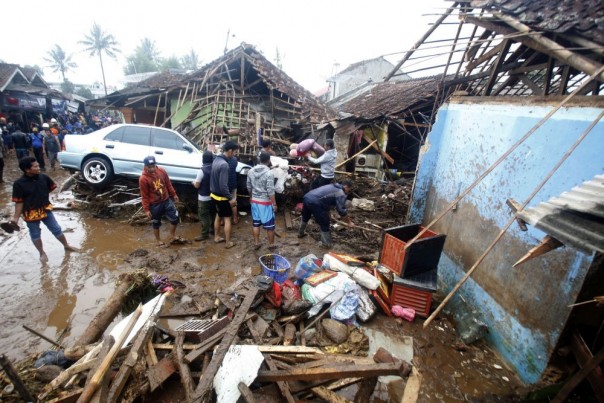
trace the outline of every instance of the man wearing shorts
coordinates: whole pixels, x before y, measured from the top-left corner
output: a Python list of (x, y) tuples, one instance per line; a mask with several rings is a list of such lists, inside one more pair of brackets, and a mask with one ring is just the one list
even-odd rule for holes
[(247, 181), (247, 187), (248, 191), (251, 196), (251, 208), (253, 223), (253, 235), (255, 243), (255, 250), (259, 249), (261, 245), (260, 240), (260, 227), (263, 226), (266, 231), (270, 250), (275, 248), (274, 242), (275, 232), (275, 213), (277, 206), (275, 199), (274, 182), (274, 176), (272, 171), (269, 167), (270, 163), (270, 153), (261, 150), (259, 157), (259, 164), (255, 166), (248, 172)]
[(63, 232), (61, 227), (57, 222), (52, 212), (52, 205), (49, 200), (49, 193), (58, 187), (51, 178), (44, 174), (40, 173), (40, 166), (36, 159), (32, 157), (25, 157), (19, 160), (19, 168), (23, 171), (24, 175), (13, 183), (13, 188), (12, 201), (15, 202), (15, 209), (13, 219), (11, 222), (13, 229), (18, 229), (18, 219), (23, 214), (23, 218), (27, 225), (31, 239), (39, 253), (41, 262), (46, 262), (48, 258), (43, 248), (41, 233), (40, 223), (43, 223), (63, 246), (66, 252), (78, 251), (77, 249), (69, 245)]
[[(227, 141), (223, 147), (222, 153), (215, 158), (212, 164), (212, 168), (210, 186), (210, 196), (215, 207), (216, 215), (214, 223), (214, 243), (226, 242), (225, 248), (230, 249), (235, 245), (231, 240), (231, 218), (233, 214), (232, 208), (236, 205), (236, 200), (234, 200), (229, 188), (229, 159), (233, 158), (236, 151), (239, 147), (235, 142)], [(224, 238), (220, 237), (220, 224), (222, 218), (224, 221)]]
[(141, 193), (143, 209), (148, 219), (151, 219), (154, 235), (158, 246), (167, 246), (160, 240), (160, 233), (161, 219), (165, 216), (170, 223), (170, 243), (175, 239), (175, 233), (178, 220), (178, 211), (174, 203), (178, 203), (179, 199), (173, 187), (166, 171), (156, 165), (156, 161), (154, 156), (149, 156), (144, 159), (144, 169), (142, 174), (139, 179), (139, 185)]

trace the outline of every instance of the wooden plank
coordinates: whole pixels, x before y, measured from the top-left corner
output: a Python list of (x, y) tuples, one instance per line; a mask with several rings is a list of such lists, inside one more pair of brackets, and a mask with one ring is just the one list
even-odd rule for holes
[[(351, 401), (342, 397), (338, 395), (334, 392), (322, 386), (311, 388), (311, 391), (318, 397), (330, 403), (352, 403)], [(368, 402), (370, 400), (367, 400), (362, 403)]]
[(187, 402), (191, 401), (191, 397), (193, 392), (193, 381), (191, 376), (191, 372), (189, 366), (184, 361), (184, 356), (183, 345), (185, 336), (183, 331), (178, 331), (175, 343), (176, 345), (176, 353), (179, 370), (180, 374), (181, 382), (185, 391), (186, 400)]
[(212, 359), (208, 367), (204, 372), (194, 393), (191, 401), (200, 401), (207, 397), (212, 388), (213, 379), (221, 364), (230, 346), (237, 335), (239, 328), (245, 319), (247, 313), (257, 293), (258, 289), (252, 286), (245, 294), (244, 299), (233, 319), (227, 328), (227, 331), (214, 354)]
[(132, 314), (132, 316), (124, 328), (115, 341), (115, 342), (108, 353), (103, 359), (98, 370), (94, 372), (94, 374), (90, 380), (85, 386), (81, 396), (78, 400), (78, 403), (88, 403), (98, 388), (104, 376), (109, 370), (111, 365), (116, 358), (120, 350), (122, 345), (129, 335), (143, 311), (143, 307), (140, 303), (136, 310)]
[(573, 376), (563, 387), (552, 401), (552, 403), (561, 403), (565, 401), (573, 390), (604, 360), (604, 348), (601, 348), (598, 353), (586, 362), (582, 369)]
[(275, 346), (259, 345), (259, 350), (264, 353), (285, 354), (307, 354), (324, 355), (325, 353), (321, 350), (319, 348), (302, 346), (292, 346), (294, 345), (287, 346), (281, 345)]
[[(277, 385), (281, 393), (285, 400), (289, 403), (293, 403), (294, 399), (289, 389), (288, 385), (284, 382), (277, 382)], [(262, 338), (255, 324), (251, 319), (246, 322), (255, 343), (262, 343)], [(277, 370), (277, 366), (271, 356), (267, 354), (263, 354), (267, 365), (270, 370)]]
[(411, 374), (407, 380), (401, 403), (416, 403), (418, 399), (421, 385), (421, 375), (417, 369), (413, 366)]
[(501, 50), (491, 68), (489, 78), (484, 88), (483, 95), (485, 96), (489, 96), (497, 80), (498, 75), (500, 72), (512, 42), (511, 40), (507, 39), (503, 41), (504, 44)]
[(224, 328), (217, 333), (206, 340), (200, 345), (195, 349), (189, 353), (184, 357), (184, 361), (188, 364), (196, 360), (207, 351), (220, 341), (224, 335), (227, 331), (227, 328)]
[(295, 345), (296, 341), (296, 327), (293, 323), (288, 323), (285, 327), (284, 337), (284, 341), (283, 345), (286, 346), (290, 346)]
[(241, 382), (239, 382), (238, 387), (239, 392), (240, 391), (241, 395), (246, 403), (255, 403), (255, 399), (250, 389), (245, 383)]
[(157, 315), (153, 315), (144, 326), (139, 333), (130, 350), (113, 381), (108, 396), (108, 401), (113, 402), (118, 400), (128, 379), (132, 373), (134, 367), (139, 360), (141, 353), (146, 346), (148, 341), (150, 340), (154, 330), (154, 324), (157, 318)]
[(150, 392), (152, 392), (160, 386), (164, 382), (174, 373), (178, 370), (177, 366), (174, 360), (174, 352), (171, 352), (159, 361), (157, 365), (148, 369), (146, 375), (149, 382)]
[[(571, 344), (572, 350), (579, 366), (581, 368), (593, 357), (591, 352), (585, 343), (583, 339), (577, 330), (575, 330), (572, 335)], [(604, 375), (602, 370), (598, 365), (587, 377), (587, 378), (596, 396), (600, 402), (604, 402)]]
[(8, 358), (3, 354), (0, 357), (0, 365), (5, 372), (8, 377), (23, 400), (30, 402), (35, 401), (34, 397), (29, 391), (23, 382), (18, 373), (14, 368), (12, 364)]
[(350, 377), (374, 377), (386, 375), (401, 375), (408, 364), (404, 363), (395, 363), (364, 365), (353, 365), (337, 366), (317, 368), (304, 368), (302, 369), (294, 368), (287, 370), (271, 371), (260, 371), (256, 380), (260, 382), (303, 380), (307, 381), (329, 379), (336, 379)]

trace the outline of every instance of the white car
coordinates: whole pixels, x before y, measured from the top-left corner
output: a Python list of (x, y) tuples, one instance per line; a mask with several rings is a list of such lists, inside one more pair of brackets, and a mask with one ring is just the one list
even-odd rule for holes
[[(95, 187), (104, 187), (112, 180), (115, 175), (138, 178), (143, 170), (143, 161), (146, 156), (154, 155), (158, 165), (166, 170), (171, 180), (176, 182), (189, 183), (195, 180), (198, 171), (202, 164), (202, 151), (178, 132), (168, 129), (152, 126), (133, 124), (115, 124), (86, 135), (66, 135), (64, 139), (65, 151), (60, 152), (58, 156), (61, 167), (75, 171), (81, 171), (85, 181)], [(237, 173), (246, 175), (251, 166), (238, 162)]]

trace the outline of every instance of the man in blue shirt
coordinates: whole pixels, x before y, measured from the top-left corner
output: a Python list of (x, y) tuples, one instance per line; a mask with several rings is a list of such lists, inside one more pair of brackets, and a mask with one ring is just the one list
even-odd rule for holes
[(348, 195), (352, 189), (352, 181), (346, 180), (339, 184), (328, 184), (312, 190), (303, 197), (303, 203), (302, 218), (298, 233), (299, 238), (306, 236), (305, 229), (312, 215), (321, 229), (321, 245), (328, 248), (332, 246), (330, 231), (330, 223), (329, 212), (330, 208), (335, 206), (338, 213), (346, 223), (353, 223), (348, 216), (345, 204)]

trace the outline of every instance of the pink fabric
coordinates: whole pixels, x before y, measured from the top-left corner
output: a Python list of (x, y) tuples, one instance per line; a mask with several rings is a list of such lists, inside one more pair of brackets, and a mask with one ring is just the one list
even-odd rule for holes
[(392, 314), (397, 317), (400, 317), (410, 322), (414, 321), (415, 315), (415, 310), (411, 308), (404, 308), (398, 305), (394, 305), (391, 309)]

